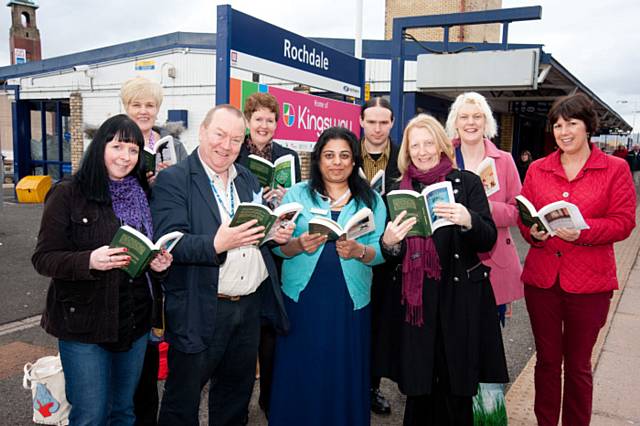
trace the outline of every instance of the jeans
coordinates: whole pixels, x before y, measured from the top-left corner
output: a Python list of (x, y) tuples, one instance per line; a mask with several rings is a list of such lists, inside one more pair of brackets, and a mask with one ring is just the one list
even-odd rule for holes
[(69, 419), (69, 426), (133, 425), (135, 421), (133, 406), (133, 396), (141, 373), (147, 341), (147, 334), (133, 342), (131, 350), (124, 352), (110, 352), (95, 344), (89, 344), (66, 340), (59, 340), (59, 350), (65, 378), (66, 396), (71, 408)]

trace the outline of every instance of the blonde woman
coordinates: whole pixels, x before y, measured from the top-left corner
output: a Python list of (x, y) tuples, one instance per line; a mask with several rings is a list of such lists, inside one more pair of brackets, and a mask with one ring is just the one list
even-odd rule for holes
[(397, 382), (401, 391), (407, 395), (404, 425), (450, 424), (473, 425), (472, 399), (480, 382), (502, 383), (508, 381), (506, 363), (493, 294), (488, 276), (489, 269), (481, 263), (477, 253), (489, 251), (495, 242), (497, 233), (481, 181), (476, 175), (456, 168), (453, 147), (442, 126), (431, 116), (421, 114), (410, 121), (405, 129), (398, 159), (401, 178), (393, 188), (422, 190), (425, 186), (446, 180), (452, 183), (455, 202), (438, 204), (434, 210), (438, 216), (450, 220), (454, 225), (439, 228), (429, 238), (406, 236), (415, 223), (415, 218), (404, 220), (404, 212), (388, 224), (381, 241), (381, 250), (388, 262), (398, 264), (393, 282), (396, 293), (389, 310), (389, 362), (385, 376)]

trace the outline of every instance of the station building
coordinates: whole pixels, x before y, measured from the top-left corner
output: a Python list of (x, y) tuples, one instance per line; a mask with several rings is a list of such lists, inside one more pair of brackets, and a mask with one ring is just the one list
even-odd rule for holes
[[(135, 76), (142, 76), (158, 82), (164, 89), (164, 100), (158, 116), (158, 124), (180, 122), (184, 131), (179, 135), (189, 152), (198, 145), (198, 128), (205, 114), (215, 104), (216, 34), (177, 32), (164, 35), (52, 58), (29, 60), (0, 68), (0, 138), (3, 154), (15, 159), (14, 180), (33, 174), (48, 174), (57, 179), (72, 172), (76, 168), (89, 141), (84, 131), (88, 127), (96, 127), (110, 116), (125, 112), (118, 95), (123, 82)], [(601, 133), (627, 133), (632, 129), (618, 114), (539, 45), (509, 45), (515, 47), (532, 47), (540, 49), (540, 68), (537, 90), (481, 90), (491, 104), (499, 124), (499, 134), (495, 141), (499, 147), (516, 155), (526, 148), (538, 158), (553, 150), (553, 138), (545, 115), (556, 97), (579, 91), (586, 93), (594, 102), (601, 120)], [(405, 110), (411, 113), (428, 112), (444, 123), (450, 104), (460, 91), (422, 91), (416, 87), (416, 61), (410, 59), (405, 66), (404, 98)], [(362, 52), (366, 62), (366, 79), (372, 96), (388, 96), (391, 77), (390, 40), (364, 40)], [(487, 2), (462, 1), (443, 1), (437, 10), (424, 10), (437, 2), (387, 0), (387, 20), (408, 13), (418, 15), (433, 13), (460, 12), (460, 3), (487, 8)], [(481, 26), (453, 28), (450, 37), (460, 43), (477, 44), (497, 43), (499, 24)], [(436, 51), (442, 48), (442, 43), (427, 40), (442, 38), (442, 30), (430, 29), (423, 34), (418, 29), (414, 36), (425, 41), (408, 45), (409, 56), (424, 53), (425, 48)], [(293, 84), (233, 69), (232, 77), (295, 88)], [(318, 38), (314, 40), (349, 54), (353, 54), (353, 40)], [(18, 6), (29, 12), (29, 0), (8, 2), (13, 11)], [(490, 0), (488, 9), (500, 7), (500, 0)], [(34, 15), (25, 26), (35, 25), (35, 7), (31, 7)], [(302, 153), (303, 167), (309, 156)], [(26, 21), (22, 18), (22, 31)]]

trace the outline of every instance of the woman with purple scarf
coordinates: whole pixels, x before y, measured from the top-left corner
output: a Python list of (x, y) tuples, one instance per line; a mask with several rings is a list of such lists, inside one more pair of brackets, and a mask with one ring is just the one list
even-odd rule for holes
[(159, 294), (159, 280), (172, 262), (172, 255), (164, 251), (154, 258), (146, 272), (137, 278), (130, 278), (121, 268), (131, 262), (125, 248), (110, 248), (109, 244), (119, 227), (125, 224), (135, 228), (152, 238), (153, 229), (147, 196), (148, 186), (140, 165), (144, 139), (137, 124), (125, 115), (117, 115), (105, 121), (87, 149), (79, 169), (70, 180), (64, 180), (56, 184), (47, 195), (38, 240), (32, 262), (38, 273), (52, 278), (41, 324), (46, 331), (57, 338), (66, 382), (66, 396), (71, 405), (70, 425), (134, 424), (133, 396), (140, 374), (152, 318), (153, 296)]
[(393, 189), (422, 190), (425, 186), (444, 181), (451, 181), (455, 202), (437, 204), (434, 210), (437, 216), (447, 219), (452, 224), (438, 229), (429, 237), (406, 237), (415, 223), (415, 218), (405, 219), (404, 212), (388, 224), (381, 240), (381, 250), (387, 261), (398, 265), (391, 285), (396, 289), (396, 297), (388, 301), (388, 353), (386, 365), (377, 367), (388, 377), (397, 382), (401, 391), (407, 395), (404, 425), (473, 425), (472, 397), (476, 393), (479, 382), (503, 383), (509, 381), (493, 292), (489, 279), (489, 269), (479, 261), (478, 253), (490, 251), (495, 242), (497, 233), (481, 181), (475, 174), (456, 169), (454, 150), (441, 125), (431, 116), (420, 114), (409, 122), (404, 131), (397, 164), (402, 176)]

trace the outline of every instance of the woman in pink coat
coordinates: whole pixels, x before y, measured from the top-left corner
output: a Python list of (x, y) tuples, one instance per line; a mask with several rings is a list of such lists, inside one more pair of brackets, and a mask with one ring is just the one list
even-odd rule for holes
[[(487, 192), (493, 218), (498, 230), (497, 242), (491, 251), (480, 255), (482, 262), (491, 268), (490, 277), (497, 305), (499, 305), (500, 319), (504, 322), (504, 315), (507, 304), (524, 296), (522, 283), (520, 279), (522, 268), (509, 227), (517, 225), (518, 213), (515, 198), (521, 192), (521, 185), (516, 165), (510, 154), (497, 148), (489, 139), (497, 135), (497, 125), (486, 99), (480, 93), (468, 92), (458, 96), (451, 108), (446, 124), (447, 132), (456, 147), (456, 161), (460, 169), (475, 171), (483, 160), (488, 157), (493, 158), (496, 168), (498, 190), (492, 189)], [(488, 182), (484, 186), (489, 189), (493, 186)]]
[[(589, 142), (589, 137), (597, 128), (597, 117), (590, 100), (583, 93), (558, 99), (549, 111), (549, 119), (559, 149), (548, 156), (531, 164), (521, 193), (538, 209), (554, 201), (564, 200), (577, 205), (589, 228), (581, 230), (571, 227), (556, 228), (553, 236), (534, 225), (529, 229), (519, 222), (520, 232), (531, 245), (526, 259), (522, 278), (525, 284), (525, 297), (537, 350), (537, 360), (535, 370), (535, 412), (539, 425), (558, 425), (562, 400), (562, 423), (566, 425), (588, 425), (591, 417), (592, 399), (591, 353), (600, 329), (605, 323), (613, 290), (618, 288), (613, 243), (627, 238), (635, 225), (636, 195), (627, 164), (622, 159), (606, 155)], [(564, 387), (561, 382), (564, 362)]]

